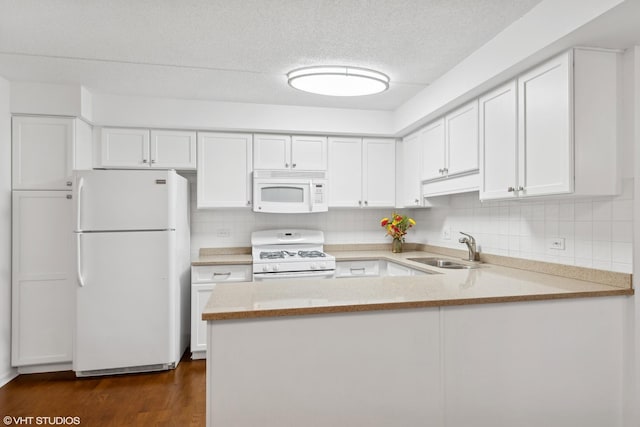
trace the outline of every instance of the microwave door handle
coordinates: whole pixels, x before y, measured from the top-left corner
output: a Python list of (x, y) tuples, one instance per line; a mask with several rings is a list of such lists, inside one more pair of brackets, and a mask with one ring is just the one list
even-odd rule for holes
[(314, 204), (313, 199), (314, 201), (313, 192), (313, 180), (309, 180), (309, 206), (310, 212), (313, 212), (314, 210)]

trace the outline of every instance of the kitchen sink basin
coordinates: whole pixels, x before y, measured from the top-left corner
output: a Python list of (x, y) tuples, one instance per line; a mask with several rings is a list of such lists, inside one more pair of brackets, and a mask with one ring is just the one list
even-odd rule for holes
[(440, 268), (453, 269), (471, 269), (479, 267), (477, 264), (467, 264), (444, 258), (425, 257), (423, 258), (407, 258), (408, 260)]

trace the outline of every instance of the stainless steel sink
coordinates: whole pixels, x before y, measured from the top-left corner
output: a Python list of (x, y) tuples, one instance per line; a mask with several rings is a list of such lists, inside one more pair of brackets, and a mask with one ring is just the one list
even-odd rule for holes
[(444, 258), (426, 257), (422, 258), (407, 258), (408, 260), (440, 268), (453, 269), (469, 269), (478, 268), (478, 264), (467, 264)]

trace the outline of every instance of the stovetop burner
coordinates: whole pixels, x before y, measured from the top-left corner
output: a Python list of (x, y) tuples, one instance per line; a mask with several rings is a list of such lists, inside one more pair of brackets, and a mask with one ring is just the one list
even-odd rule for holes
[(283, 250), (281, 251), (262, 251), (259, 255), (260, 259), (283, 259), (289, 257), (295, 257), (296, 255), (302, 258), (313, 258), (326, 257), (325, 253), (316, 250), (306, 251), (301, 250), (296, 252)]
[(298, 255), (303, 258), (309, 258), (326, 257), (326, 254), (322, 252), (316, 250), (308, 251), (304, 251), (300, 250), (302, 251), (298, 251)]

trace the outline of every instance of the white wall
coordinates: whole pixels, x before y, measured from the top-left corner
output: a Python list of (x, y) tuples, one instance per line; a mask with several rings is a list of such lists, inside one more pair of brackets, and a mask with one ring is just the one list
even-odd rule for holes
[[(440, 246), (465, 249), (458, 241), (460, 231), (472, 234), (477, 240), (482, 252), (492, 254), (537, 260), (630, 273), (632, 272), (633, 204), (634, 179), (625, 179), (621, 196), (580, 199), (563, 198), (543, 201), (502, 201), (480, 202), (477, 192), (448, 196), (450, 204), (426, 210), (418, 211), (415, 215), (419, 225), (416, 229), (418, 242)], [(560, 237), (565, 239), (565, 250), (549, 249), (549, 238)], [(451, 229), (451, 240), (443, 239), (442, 232), (446, 229)]]
[(15, 370), (11, 368), (11, 269), (11, 143), (10, 96), (10, 87), (9, 82), (0, 77), (0, 386), (11, 379), (15, 374)]
[[(196, 257), (200, 248), (239, 247), (251, 247), (250, 237), (251, 231), (278, 228), (303, 228), (324, 230), (326, 244), (381, 243), (391, 243), (390, 238), (385, 235), (385, 230), (379, 225), (381, 218), (391, 216), (393, 209), (331, 209), (327, 212), (308, 214), (280, 214), (256, 213), (248, 209), (196, 209), (196, 188), (195, 175), (189, 173), (187, 177), (191, 183), (191, 246), (192, 258)], [(401, 210), (405, 213), (410, 213), (410, 210)], [(414, 241), (410, 237), (406, 241)]]

